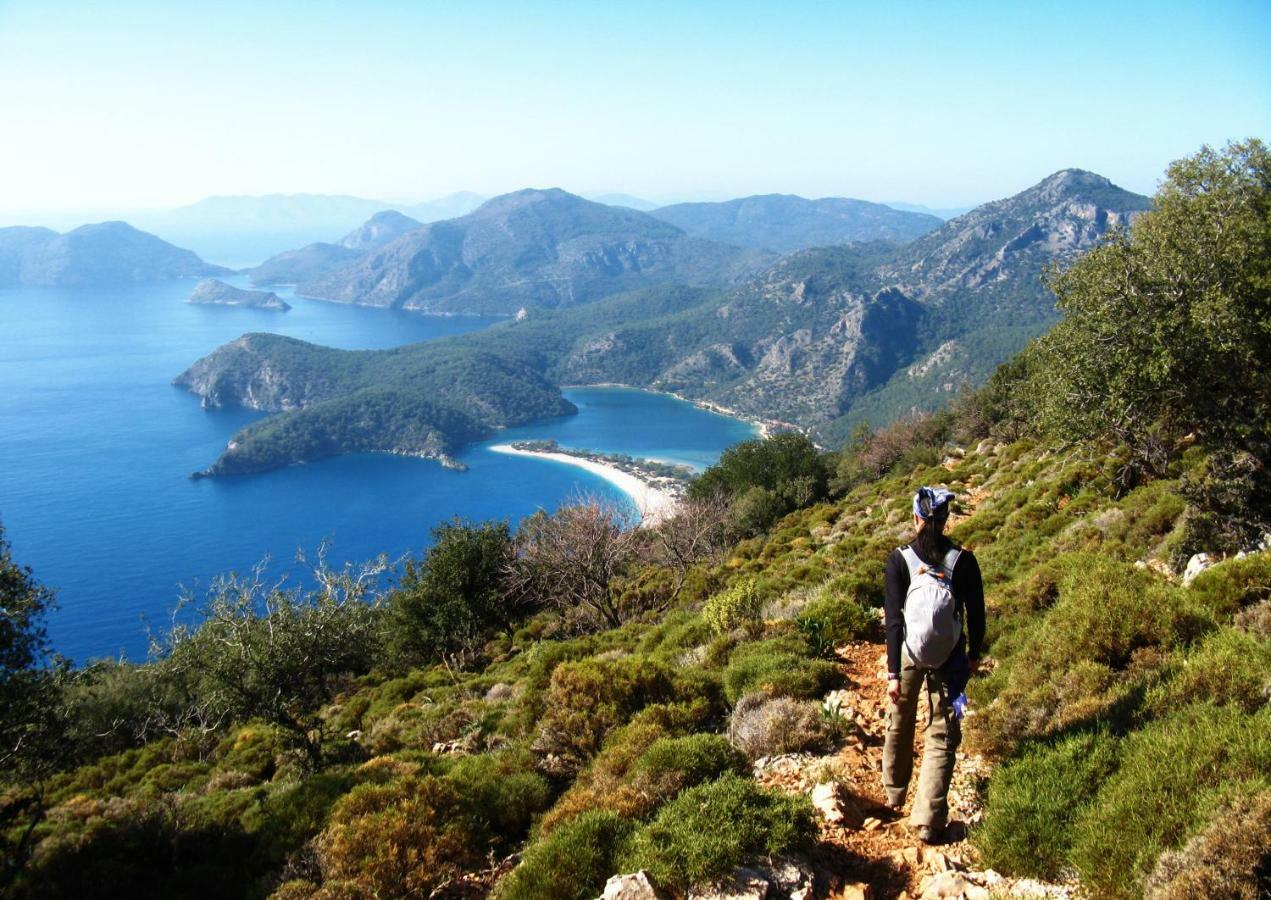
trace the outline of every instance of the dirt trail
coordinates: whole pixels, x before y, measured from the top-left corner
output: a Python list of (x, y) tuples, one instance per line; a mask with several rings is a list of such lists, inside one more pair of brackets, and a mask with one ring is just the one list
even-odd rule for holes
[[(828, 886), (830, 899), (920, 897), (924, 887), (931, 888), (930, 876), (972, 869), (976, 858), (966, 841), (967, 827), (980, 818), (974, 781), (988, 772), (983, 760), (960, 753), (950, 798), (950, 820), (945, 842), (936, 848), (922, 845), (907, 824), (908, 802), (900, 817), (885, 805), (880, 776), (887, 708), (884, 644), (868, 642), (855, 642), (836, 648), (846, 677), (846, 687), (830, 695), (830, 701), (838, 701), (845, 716), (843, 745), (836, 753), (825, 757), (790, 756), (765, 762), (757, 776), (762, 783), (798, 791), (810, 791), (819, 781), (834, 780), (843, 786), (848, 816), (841, 825), (821, 824), (821, 841), (812, 858), (820, 883)], [(921, 710), (915, 740), (917, 760), (921, 759), (923, 714)], [(966, 897), (988, 896), (988, 890), (968, 882)]]

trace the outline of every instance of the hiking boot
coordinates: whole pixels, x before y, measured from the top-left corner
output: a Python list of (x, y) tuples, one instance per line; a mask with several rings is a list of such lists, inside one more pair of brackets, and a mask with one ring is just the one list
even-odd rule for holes
[(944, 834), (944, 829), (928, 825), (917, 827), (916, 832), (918, 840), (924, 844), (931, 845), (939, 844), (943, 842)]

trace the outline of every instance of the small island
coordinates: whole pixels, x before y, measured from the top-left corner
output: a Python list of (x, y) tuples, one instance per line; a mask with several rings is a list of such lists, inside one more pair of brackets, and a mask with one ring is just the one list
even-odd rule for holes
[(193, 304), (208, 305), (239, 306), (284, 312), (290, 310), (291, 306), (272, 292), (240, 289), (213, 278), (209, 278), (199, 282), (186, 302)]

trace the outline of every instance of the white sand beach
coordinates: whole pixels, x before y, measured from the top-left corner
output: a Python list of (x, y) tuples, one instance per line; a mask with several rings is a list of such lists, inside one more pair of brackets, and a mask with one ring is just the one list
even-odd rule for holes
[(489, 447), (490, 451), (546, 459), (584, 469), (605, 479), (627, 495), (641, 514), (641, 525), (654, 525), (674, 514), (679, 502), (678, 498), (668, 490), (648, 483), (636, 476), (611, 465), (560, 452), (522, 450), (509, 444), (499, 444)]

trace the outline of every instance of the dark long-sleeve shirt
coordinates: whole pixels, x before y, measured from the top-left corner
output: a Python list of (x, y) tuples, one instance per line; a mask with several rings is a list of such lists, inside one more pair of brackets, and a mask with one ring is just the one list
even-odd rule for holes
[[(978, 563), (971, 551), (963, 550), (954, 568), (951, 581), (951, 587), (955, 600), (963, 611), (964, 636), (968, 643), (968, 654), (971, 659), (978, 659), (982, 650), (985, 633), (985, 612), (982, 577)], [(910, 581), (909, 570), (901, 550), (892, 550), (887, 560), (885, 572), (885, 600), (884, 605), (888, 668), (889, 677), (898, 677), (901, 670), (901, 649), (904, 638), (904, 619), (903, 608)], [(933, 564), (917, 553), (924, 563)]]

